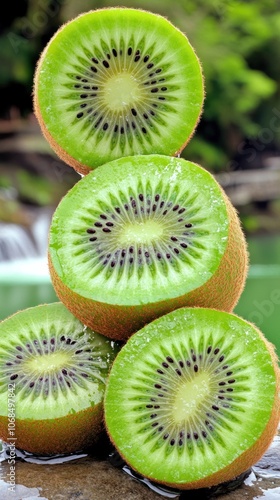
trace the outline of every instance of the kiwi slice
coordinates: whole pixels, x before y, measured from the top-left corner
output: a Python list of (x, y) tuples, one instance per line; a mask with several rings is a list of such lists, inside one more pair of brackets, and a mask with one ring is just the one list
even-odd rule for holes
[(274, 348), (255, 326), (230, 313), (202, 308), (181, 308), (154, 321), (132, 336), (116, 357), (111, 370), (105, 392), (104, 406), (105, 410), (105, 423), (111, 440), (125, 461), (137, 472), (154, 481), (182, 489), (209, 487), (232, 479), (248, 469), (259, 459), (268, 447), (276, 432), (279, 420), (279, 370)]
[(91, 331), (82, 324), (60, 303), (53, 303), (34, 307), (17, 313), (0, 323), (0, 439), (9, 442), (13, 440), (18, 448), (37, 454), (62, 454), (77, 451), (91, 445), (99, 434), (103, 426), (103, 398), (108, 372), (116, 353), (116, 345), (104, 337)]
[(186, 36), (162, 16), (138, 9), (120, 8), (106, 8), (82, 14), (62, 27), (54, 36), (44, 50), (38, 64), (35, 76), (34, 95), (35, 112), (45, 136), (60, 157), (83, 175), (97, 166), (123, 156), (155, 153), (172, 155), (182, 150), (192, 135), (201, 113), (204, 96), (203, 81), (200, 63)]
[(66, 194), (55, 211), (51, 224), (49, 242), (49, 257), (50, 271), (54, 287), (60, 299), (83, 323), (111, 338), (124, 339), (153, 319), (176, 308), (186, 305), (202, 306), (230, 310), (234, 307), (242, 291), (247, 271), (247, 253), (245, 241), (238, 218), (230, 202), (212, 175), (201, 167), (183, 159), (158, 155), (143, 155), (118, 159), (100, 167), (83, 178)]

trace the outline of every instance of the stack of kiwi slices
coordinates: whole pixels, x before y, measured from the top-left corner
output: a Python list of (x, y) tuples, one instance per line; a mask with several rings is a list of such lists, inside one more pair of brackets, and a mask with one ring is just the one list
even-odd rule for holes
[(34, 100), (35, 112), (45, 136), (60, 157), (84, 176), (64, 197), (54, 213), (50, 229), (48, 254), (50, 275), (60, 303), (40, 306), (16, 314), (0, 324), (0, 438), (9, 439), (7, 387), (14, 387), (16, 396), (16, 430), (18, 447), (37, 453), (69, 453), (94, 443), (104, 423), (112, 443), (132, 469), (155, 482), (180, 489), (205, 488), (233, 479), (251, 467), (266, 450), (275, 434), (279, 420), (279, 371), (274, 348), (256, 327), (232, 313), (243, 289), (247, 274), (248, 260), (246, 243), (237, 213), (221, 187), (207, 169), (177, 156), (192, 136), (201, 112), (204, 94), (201, 66), (186, 36), (161, 16), (137, 9), (111, 8), (86, 12), (62, 27), (49, 42), (40, 59), (35, 74)]

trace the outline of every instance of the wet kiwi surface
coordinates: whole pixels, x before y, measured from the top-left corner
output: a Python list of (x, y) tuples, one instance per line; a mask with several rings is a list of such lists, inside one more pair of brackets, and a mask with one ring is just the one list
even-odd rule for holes
[(136, 9), (114, 8), (95, 10), (81, 15), (61, 28), (50, 41), (39, 60), (35, 77), (34, 96), (35, 113), (46, 137), (59, 155), (79, 172), (84, 173), (104, 163), (123, 156), (155, 153), (173, 155), (183, 149), (194, 131), (201, 112), (204, 95), (201, 67), (196, 55), (186, 36), (160, 15)]
[[(117, 351), (116, 345), (85, 327), (59, 302), (35, 307), (18, 312), (0, 323), (0, 438), (6, 441), (16, 436), (16, 447), (33, 453), (42, 454), (70, 453), (91, 445), (98, 436), (103, 426), (103, 398), (108, 372)], [(10, 421), (11, 408), (16, 417), (14, 433), (10, 434)]]
[(148, 155), (122, 158), (102, 166), (79, 181), (62, 200), (55, 213), (51, 225), (49, 243), (49, 259), (52, 282), (60, 299), (83, 323), (112, 338), (125, 338), (151, 320), (171, 310), (184, 305), (207, 306), (230, 311), (235, 305), (242, 291), (247, 271), (247, 254), (245, 242), (238, 218), (230, 202), (212, 175), (199, 166), (185, 160), (158, 155)]
[(135, 471), (157, 482), (182, 489), (209, 487), (234, 478), (256, 463), (268, 447), (276, 432), (279, 420), (279, 370), (274, 348), (254, 326), (233, 314), (209, 309), (197, 308), (181, 308), (154, 321), (132, 336), (117, 356), (112, 367), (105, 393), (105, 420), (107, 429), (112, 441), (123, 458)]
[[(89, 174), (75, 185), (63, 199), (54, 214), (49, 237), (49, 268), (53, 284), (61, 303), (44, 305), (22, 311), (0, 323), (0, 439), (7, 442), (15, 435), (17, 448), (41, 455), (67, 454), (86, 449), (96, 442), (104, 426), (104, 404), (106, 429), (117, 451), (135, 474), (175, 489), (204, 491), (223, 483), (240, 481), (268, 448), (276, 432), (279, 421), (279, 370), (274, 349), (255, 326), (228, 312), (233, 310), (243, 289), (247, 273), (247, 248), (238, 216), (229, 199), (211, 174), (198, 165), (177, 157), (191, 138), (201, 114), (204, 96), (203, 79), (200, 63), (186, 36), (162, 16), (138, 9), (106, 8), (85, 13), (61, 27), (46, 46), (37, 65), (34, 84), (34, 110), (44, 135), (58, 155), (81, 174)], [(128, 340), (121, 350), (110, 338)], [(11, 424), (11, 406), (15, 413), (14, 428)]]

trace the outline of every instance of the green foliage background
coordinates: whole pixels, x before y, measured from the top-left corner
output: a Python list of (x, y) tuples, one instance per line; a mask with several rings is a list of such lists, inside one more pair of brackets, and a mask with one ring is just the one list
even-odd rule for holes
[[(196, 134), (183, 153), (185, 157), (202, 163), (205, 167), (215, 171), (221, 169), (228, 170), (236, 166), (233, 160), (237, 155), (246, 157), (246, 148), (252, 144), (259, 151), (279, 150), (280, 142), (280, 6), (277, 0), (249, 0), (245, 1), (229, 0), (123, 0), (121, 4), (125, 6), (146, 9), (166, 16), (188, 36), (202, 63), (205, 78), (206, 94), (204, 113)], [(1, 62), (0, 87), (2, 98), (0, 109), (0, 116), (5, 119), (15, 107), (24, 117), (32, 111), (31, 91), (35, 65), (41, 51), (51, 36), (62, 23), (85, 11), (96, 8), (121, 5), (117, 1), (111, 0), (27, 0), (12, 3), (2, 20), (2, 33), (0, 37), (0, 58)], [(278, 118), (277, 126), (270, 128), (271, 120)]]

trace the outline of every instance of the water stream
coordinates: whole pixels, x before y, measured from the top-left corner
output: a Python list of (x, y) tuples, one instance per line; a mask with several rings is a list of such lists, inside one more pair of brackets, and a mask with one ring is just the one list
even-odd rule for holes
[(38, 256), (38, 251), (30, 235), (23, 227), (12, 224), (8, 224), (0, 223), (0, 262), (11, 261), (17, 259), (34, 257)]
[(26, 228), (20, 225), (0, 222), (0, 263), (10, 261), (21, 259), (29, 259), (45, 255), (47, 248), (47, 241), (50, 222), (50, 215), (49, 211), (39, 211), (33, 223), (30, 228)]
[(47, 247), (48, 233), (51, 217), (49, 211), (40, 211), (36, 217), (32, 226), (29, 230), (15, 224), (8, 224), (0, 223), (0, 320), (5, 318), (10, 315), (19, 310), (39, 304), (52, 302), (58, 300), (52, 286), (50, 281), (47, 263)]

